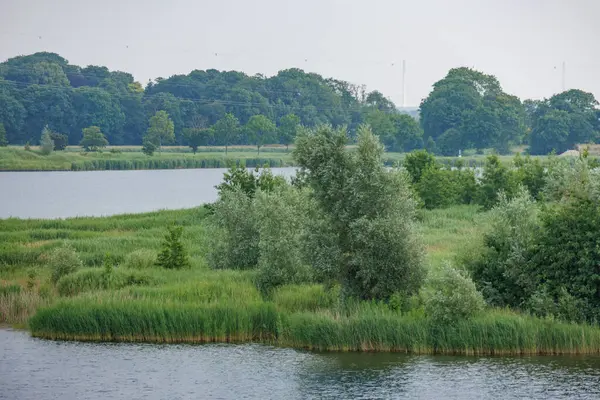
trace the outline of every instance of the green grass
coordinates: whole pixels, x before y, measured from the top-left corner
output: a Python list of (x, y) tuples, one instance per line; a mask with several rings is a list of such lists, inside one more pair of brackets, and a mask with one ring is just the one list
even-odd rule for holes
[[(565, 354), (600, 353), (600, 327), (570, 324), (527, 316), (504, 310), (488, 310), (471, 320), (457, 322), (450, 326), (436, 326), (418, 309), (404, 313), (378, 303), (340, 302), (339, 287), (328, 290), (319, 284), (283, 286), (274, 291), (269, 298), (263, 298), (255, 287), (255, 271), (210, 270), (206, 265), (207, 238), (210, 234), (205, 223), (207, 211), (201, 208), (97, 218), (76, 218), (61, 220), (0, 220), (0, 322), (27, 324), (34, 336), (51, 339), (172, 343), (237, 342), (259, 342), (305, 349), (339, 351), (391, 351), (434, 354)], [(487, 214), (478, 212), (476, 206), (459, 206), (441, 210), (420, 211), (419, 229), (427, 249), (427, 263), (434, 269), (444, 260), (460, 257), (461, 253), (480, 242), (488, 223)], [(190, 255), (192, 268), (181, 270), (165, 270), (155, 267), (152, 263), (168, 224), (177, 223), (184, 227), (184, 244)], [(86, 267), (75, 273), (63, 277), (56, 287), (49, 284), (50, 271), (45, 263), (49, 251), (66, 242), (76, 248)], [(102, 263), (106, 251), (119, 264), (107, 279)], [(32, 283), (29, 273), (33, 268), (37, 271)]]
[[(194, 168), (226, 168), (232, 162), (240, 163), (249, 167), (262, 166), (266, 164), (272, 167), (285, 167), (294, 165), (291, 152), (280, 146), (273, 146), (261, 148), (261, 152), (258, 156), (255, 146), (230, 146), (226, 156), (224, 147), (220, 146), (203, 147), (199, 148), (197, 154), (193, 154), (189, 148), (182, 146), (174, 146), (164, 147), (162, 153), (156, 153), (151, 157), (141, 153), (141, 146), (112, 146), (117, 152), (106, 150), (100, 153), (83, 153), (80, 147), (69, 147), (64, 151), (54, 152), (46, 156), (42, 155), (36, 147), (32, 147), (32, 151), (26, 151), (21, 146), (0, 147), (0, 171), (77, 171), (110, 170), (171, 169)], [(485, 161), (486, 155), (473, 155), (460, 158), (465, 165), (472, 167), (482, 167)], [(405, 157), (405, 153), (388, 152), (384, 156), (384, 163), (389, 166), (402, 163)], [(448, 166), (453, 166), (458, 161), (458, 157), (436, 157), (439, 162)], [(507, 165), (512, 165), (513, 155), (509, 156), (500, 156), (501, 162)]]
[(47, 156), (41, 155), (38, 150), (26, 151), (21, 148), (12, 147), (0, 148), (0, 171), (70, 171), (115, 170), (166, 169), (199, 168), (227, 168), (230, 162), (241, 163), (249, 167), (262, 166), (266, 164), (272, 167), (284, 167), (292, 164), (291, 154), (284, 151), (286, 150), (261, 152), (259, 157), (255, 151), (248, 149), (238, 149), (239, 151), (230, 151), (226, 156), (224, 151), (207, 151), (196, 154), (184, 151), (180, 148), (172, 149), (157, 153), (150, 157), (139, 151), (123, 151), (119, 153), (113, 153), (106, 151), (99, 153), (83, 153), (75, 151), (64, 151), (54, 152)]

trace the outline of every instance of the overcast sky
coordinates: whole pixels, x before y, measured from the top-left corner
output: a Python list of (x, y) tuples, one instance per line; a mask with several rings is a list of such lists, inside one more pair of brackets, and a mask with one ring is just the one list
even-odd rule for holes
[(544, 98), (562, 90), (562, 62), (566, 61), (566, 87), (591, 91), (600, 99), (600, 0), (253, 0), (102, 0), (0, 0), (0, 59), (41, 51), (53, 51), (77, 65), (107, 65), (110, 69), (128, 71), (144, 84), (150, 79), (189, 72), (194, 69), (240, 70), (250, 74), (274, 75), (280, 69), (295, 67), (360, 84), (366, 84), (369, 90), (379, 90), (398, 104), (402, 105), (402, 59), (406, 60), (406, 106), (416, 106), (428, 93), (433, 83), (443, 77), (451, 67), (469, 66), (497, 76), (506, 91), (522, 98)]

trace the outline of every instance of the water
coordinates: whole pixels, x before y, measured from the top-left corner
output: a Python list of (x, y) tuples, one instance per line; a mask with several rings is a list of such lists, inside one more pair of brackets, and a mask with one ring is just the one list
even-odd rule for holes
[(27, 332), (0, 329), (0, 399), (36, 400), (41, 399), (269, 399), (373, 399), (386, 398), (411, 399), (600, 399), (600, 357), (537, 357), (515, 358), (414, 356), (387, 354), (310, 353), (259, 345), (195, 345), (103, 344), (46, 341), (30, 338)]
[[(194, 207), (217, 199), (217, 193), (214, 187), (222, 181), (225, 169), (188, 169), (182, 170), (97, 171), (89, 172), (0, 172), (0, 218), (16, 217), (21, 218), (61, 218), (81, 216), (97, 216), (145, 212), (163, 209), (177, 209)], [(272, 168), (273, 173), (288, 176), (294, 174), (295, 168)]]

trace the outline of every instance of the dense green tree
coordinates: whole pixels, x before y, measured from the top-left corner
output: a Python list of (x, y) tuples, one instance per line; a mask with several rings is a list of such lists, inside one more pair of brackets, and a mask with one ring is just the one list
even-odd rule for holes
[(294, 153), (295, 158), (304, 173), (322, 214), (319, 220), (323, 222), (309, 228), (310, 242), (314, 253), (325, 258), (314, 264), (316, 268), (324, 267), (323, 275), (336, 276), (346, 295), (366, 299), (388, 299), (394, 293), (412, 294), (418, 290), (424, 277), (422, 266), (422, 247), (413, 231), (413, 220), (415, 216), (415, 205), (407, 179), (402, 172), (385, 170), (382, 163), (383, 147), (367, 126), (359, 128), (358, 146), (355, 152), (346, 149), (348, 138), (346, 129), (334, 129), (324, 125), (313, 132), (304, 132), (298, 136)]
[(490, 155), (487, 158), (484, 166), (479, 188), (479, 192), (477, 196), (477, 201), (485, 209), (490, 209), (498, 203), (501, 192), (510, 199), (514, 196), (517, 188), (517, 183), (515, 175), (506, 166), (502, 164), (497, 155)]
[(217, 122), (212, 128), (214, 132), (215, 138), (218, 142), (224, 144), (226, 151), (226, 156), (227, 154), (228, 146), (234, 143), (238, 137), (240, 130), (240, 126), (239, 121), (233, 114), (227, 113), (224, 117), (217, 121)]
[(50, 136), (54, 143), (54, 150), (56, 151), (60, 151), (65, 150), (68, 144), (68, 136), (64, 134), (61, 134), (56, 132), (52, 132), (51, 131)]
[[(480, 148), (492, 147), (501, 153), (507, 153), (510, 143), (519, 143), (525, 132), (525, 112), (521, 103), (518, 99), (503, 92), (497, 79), (493, 76), (484, 74), (478, 71), (467, 68), (457, 68), (450, 70), (446, 77), (434, 84), (434, 88), (428, 97), (421, 102), (420, 111), (420, 118), (426, 139), (431, 137), (439, 145), (438, 138), (442, 139), (444, 152), (448, 154), (456, 154), (460, 149), (469, 148)], [(453, 128), (457, 131), (448, 131)]]
[(163, 144), (172, 143), (175, 139), (174, 128), (174, 124), (165, 110), (159, 110), (149, 119), (149, 126), (146, 133), (145, 140), (153, 143), (160, 151)]
[(247, 132), (249, 141), (257, 146), (258, 155), (260, 155), (260, 148), (267, 143), (271, 143), (275, 140), (276, 126), (272, 121), (263, 115), (253, 115), (243, 129)]
[(206, 146), (211, 145), (214, 138), (214, 134), (213, 129), (209, 128), (185, 128), (183, 132), (183, 136), (187, 145), (191, 148), (195, 155), (199, 146)]
[(598, 103), (592, 94), (577, 90), (568, 90), (543, 101), (535, 103), (535, 107), (530, 103), (531, 109), (531, 132), (529, 136), (530, 154), (547, 154), (553, 150), (560, 153), (572, 148), (576, 145), (599, 140), (600, 125), (597, 108)]
[(82, 130), (83, 136), (82, 140), (80, 141), (80, 145), (87, 151), (98, 151), (110, 144), (98, 126), (90, 126)]
[(300, 125), (300, 118), (292, 113), (284, 116), (279, 119), (279, 126), (277, 127), (279, 136), (280, 143), (285, 145), (287, 151), (289, 148), (289, 144), (293, 143), (298, 132)]
[(3, 123), (1, 121), (0, 123), (0, 146), (6, 146), (8, 145), (8, 141), (5, 128)]

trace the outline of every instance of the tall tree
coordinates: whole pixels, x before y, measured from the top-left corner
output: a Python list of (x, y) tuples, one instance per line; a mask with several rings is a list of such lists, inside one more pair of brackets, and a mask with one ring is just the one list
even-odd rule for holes
[(264, 145), (270, 142), (273, 142), (276, 130), (276, 126), (270, 119), (263, 115), (254, 115), (249, 120), (245, 127), (249, 140), (257, 146), (258, 154), (260, 156), (260, 148)]
[(232, 144), (235, 141), (239, 134), (240, 128), (239, 120), (231, 113), (227, 113), (224, 117), (217, 121), (215, 125), (212, 128), (214, 133), (215, 139), (224, 144), (226, 151), (226, 155), (227, 157), (228, 146)]
[(171, 143), (175, 140), (174, 129), (174, 124), (165, 110), (156, 111), (155, 115), (150, 118), (149, 125), (146, 135), (147, 140), (153, 143), (161, 151), (162, 143)]
[(296, 114), (290, 113), (280, 118), (279, 122), (278, 131), (279, 135), (280, 143), (286, 145), (286, 151), (289, 150), (289, 144), (293, 143), (298, 132), (298, 128), (300, 127), (300, 119)]
[(95, 126), (91, 126), (83, 129), (83, 137), (80, 144), (86, 151), (98, 151), (103, 148), (107, 146), (109, 142), (101, 131), (99, 127)]

